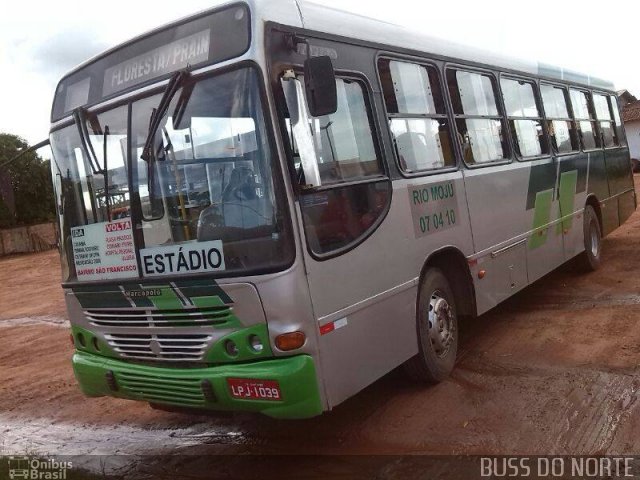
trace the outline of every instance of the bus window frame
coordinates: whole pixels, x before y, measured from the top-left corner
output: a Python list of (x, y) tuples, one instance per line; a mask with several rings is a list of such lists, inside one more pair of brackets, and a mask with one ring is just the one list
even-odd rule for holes
[[(458, 171), (463, 163), (461, 160), (462, 156), (459, 150), (459, 143), (455, 138), (454, 133), (456, 133), (455, 120), (442, 67), (435, 60), (426, 58), (400, 54), (388, 51), (379, 51), (374, 58), (377, 81), (377, 85), (379, 89), (385, 121), (385, 127), (391, 148), (395, 166), (400, 175), (405, 178), (414, 178), (425, 177)], [(401, 167), (394, 137), (389, 124), (390, 119), (392, 114), (389, 113), (384, 96), (379, 64), (381, 60), (388, 60), (409, 63), (427, 68), (432, 67), (436, 70), (442, 93), (442, 98), (445, 110), (444, 118), (449, 124), (449, 134), (454, 156), (454, 165), (437, 169), (430, 169), (413, 172), (408, 172)], [(432, 118), (424, 115), (418, 115), (414, 118)], [(405, 114), (406, 118), (411, 115)]]
[[(353, 81), (358, 83), (362, 87), (364, 100), (365, 105), (369, 119), (374, 147), (382, 172), (380, 176), (365, 177), (352, 180), (327, 184), (305, 188), (298, 184), (295, 174), (292, 179), (295, 189), (296, 196), (320, 192), (336, 187), (340, 187), (384, 180), (392, 180), (382, 147), (379, 126), (377, 122), (378, 113), (375, 108), (374, 96), (374, 92), (367, 77), (360, 72), (341, 70), (335, 70), (335, 78)], [(282, 137), (288, 148), (287, 154), (290, 154), (288, 161), (293, 159), (293, 149), (290, 143), (288, 132), (284, 121), (285, 117), (278, 112), (280, 117), (277, 122), (281, 127), (284, 134)], [(292, 68), (296, 75), (303, 75), (303, 69), (299, 66), (293, 66)], [(278, 73), (278, 79), (281, 79), (283, 72)], [(284, 92), (278, 92), (282, 94), (282, 99), (284, 102)]]
[[(626, 135), (626, 131), (624, 127), (624, 122), (622, 118), (622, 110), (620, 107), (617, 96), (613, 93), (609, 92), (603, 93), (608, 97), (609, 101), (610, 110), (612, 115), (613, 121), (617, 128), (620, 128), (621, 135), (619, 135), (617, 148), (624, 148), (628, 146)], [(615, 117), (616, 117), (615, 113), (616, 111), (620, 120), (620, 124), (618, 127)]]
[[(258, 76), (258, 88), (264, 114), (266, 139), (272, 154), (272, 169), (277, 172), (277, 176), (273, 178), (274, 188), (282, 191), (278, 194), (284, 197), (282, 207), (287, 210), (282, 211), (284, 232), (289, 235), (291, 246), (287, 262), (276, 268), (270, 267), (262, 267), (242, 272), (242, 276), (249, 276), (281, 273), (289, 269), (295, 264), (298, 254), (296, 244), (297, 221), (293, 219), (298, 215), (291, 202), (286, 182), (286, 171), (282, 167), (276, 135), (279, 135), (272, 112), (265, 69), (253, 59), (245, 59), (237, 62), (227, 63), (215, 69), (216, 65), (209, 65), (205, 68), (196, 70), (192, 74), (194, 80), (199, 81), (220, 74), (247, 67), (254, 68)], [(103, 111), (117, 108), (122, 105), (130, 105), (139, 100), (162, 92), (166, 85), (166, 78), (152, 85), (131, 91), (122, 96), (87, 107), (87, 112), (97, 115)], [(145, 279), (142, 275), (141, 258), (137, 253), (146, 247), (142, 229), (137, 227), (143, 220), (140, 202), (137, 189), (131, 190), (131, 199), (132, 221), (135, 225), (133, 234), (139, 270), (137, 277), (132, 277), (128, 280)], [(113, 279), (82, 282), (66, 279), (61, 282), (62, 288), (71, 288), (78, 285), (113, 285)], [(216, 279), (237, 278), (223, 272), (191, 274), (188, 278), (212, 278)], [(73, 118), (69, 115), (53, 124), (49, 134), (74, 124)], [(163, 277), (168, 282), (184, 279), (184, 275), (170, 275)], [(131, 118), (129, 118), (127, 149), (131, 153)], [(132, 188), (133, 178), (129, 170), (129, 187)], [(128, 161), (129, 168), (132, 168), (133, 162)]]
[[(500, 71), (498, 79), (498, 86), (503, 104), (504, 114), (507, 120), (507, 128), (509, 131), (509, 141), (511, 150), (514, 158), (519, 162), (527, 162), (545, 159), (548, 159), (553, 156), (553, 150), (549, 135), (546, 126), (548, 120), (546, 117), (546, 112), (543, 105), (540, 87), (541, 80), (525, 76)], [(501, 82), (503, 78), (509, 80), (527, 83), (533, 85), (533, 94), (540, 117), (510, 117), (504, 104), (504, 95)], [(540, 155), (530, 156), (521, 156), (516, 153), (513, 134), (510, 123), (511, 118), (512, 119), (540, 121), (545, 143), (547, 147), (547, 152)]]
[[(591, 90), (591, 100), (593, 104), (595, 118), (598, 125), (598, 129), (601, 130), (600, 123), (602, 121), (608, 121), (611, 125), (613, 132), (614, 142), (617, 141), (617, 144), (610, 146), (602, 145), (601, 149), (609, 150), (613, 149), (620, 148), (620, 144), (621, 140), (618, 138), (617, 125), (614, 114), (612, 110), (613, 107), (611, 103), (611, 93), (600, 90)], [(593, 100), (593, 95), (599, 95), (605, 98), (610, 116), (610, 120), (602, 120), (598, 117), (597, 112), (595, 109), (595, 103)], [(601, 142), (602, 140), (602, 133), (601, 136)]]
[[(347, 188), (353, 186), (387, 182), (389, 187), (388, 199), (384, 208), (376, 220), (363, 234), (350, 243), (340, 248), (324, 253), (314, 252), (305, 233), (304, 240), (306, 251), (314, 260), (321, 262), (341, 256), (356, 248), (367, 240), (379, 227), (386, 218), (393, 202), (393, 180), (385, 152), (381, 135), (382, 127), (379, 123), (379, 113), (375, 101), (375, 92), (369, 79), (365, 73), (353, 70), (335, 69), (335, 79), (344, 79), (356, 82), (362, 87), (364, 104), (367, 111), (375, 151), (381, 166), (382, 174), (379, 176), (329, 184), (316, 187), (304, 188), (299, 184), (295, 170), (294, 153), (286, 124), (286, 102), (281, 83), (282, 77), (286, 70), (293, 70), (297, 76), (304, 73), (302, 65), (296, 64), (289, 64), (272, 71), (272, 78), (274, 82), (272, 90), (276, 107), (277, 121), (273, 122), (275, 134), (279, 134), (279, 138), (284, 148), (286, 168), (291, 182), (294, 203), (297, 203), (300, 214), (297, 222), (299, 230), (304, 232), (305, 228), (300, 201), (303, 196), (341, 188)], [(275, 131), (276, 125), (279, 131)]]
[[(570, 97), (570, 88), (574, 88), (569, 84), (545, 80), (540, 80), (539, 85), (551, 86), (551, 87), (563, 89), (565, 96), (565, 100), (567, 108), (568, 118), (556, 119), (547, 117), (546, 110), (544, 111), (545, 117), (545, 122), (554, 120), (571, 121), (578, 136), (578, 146), (579, 148), (570, 152), (555, 152), (552, 147), (551, 151), (553, 157), (561, 157), (578, 154), (583, 152), (581, 139), (578, 132), (577, 122), (573, 113), (573, 108)], [(543, 108), (544, 110), (544, 102), (542, 101)], [(550, 142), (550, 135), (548, 135), (549, 140)], [(540, 91), (541, 101), (542, 96)]]
[[(568, 85), (570, 103), (571, 107), (571, 112), (575, 122), (579, 133), (580, 151), (584, 153), (590, 153), (604, 150), (603, 145), (598, 146), (598, 143), (601, 143), (600, 129), (599, 122), (596, 115), (594, 104), (593, 105), (592, 91), (587, 88), (575, 85)], [(571, 98), (571, 89), (580, 92), (585, 93), (587, 97), (587, 107), (591, 116), (589, 119), (577, 119), (575, 113), (573, 106), (573, 101)], [(596, 143), (596, 147), (587, 149), (584, 145), (583, 138), (579, 123), (584, 121), (588, 121), (593, 125), (595, 125), (594, 134)]]
[[(510, 132), (508, 125), (508, 120), (505, 114), (505, 108), (499, 85), (499, 71), (455, 62), (445, 62), (443, 66), (443, 72), (445, 80), (448, 70), (464, 71), (488, 76), (492, 79), (496, 104), (499, 116), (485, 116), (484, 118), (497, 118), (500, 117), (505, 134)], [(450, 110), (450, 114), (454, 122), (455, 134), (455, 138), (454, 142), (457, 146), (461, 162), (467, 169), (475, 169), (507, 165), (512, 164), (515, 156), (512, 149), (511, 141), (509, 138), (506, 143), (508, 150), (502, 160), (471, 164), (465, 161), (460, 140), (458, 138), (458, 133), (456, 120), (463, 119), (468, 116), (455, 114), (453, 107), (452, 98), (448, 83), (449, 82), (445, 81), (445, 88)], [(477, 118), (483, 118), (480, 116), (471, 116)]]

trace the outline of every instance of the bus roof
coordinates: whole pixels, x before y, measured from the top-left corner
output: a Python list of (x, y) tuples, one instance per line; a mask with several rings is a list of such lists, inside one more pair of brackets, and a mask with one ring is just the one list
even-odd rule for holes
[[(302, 0), (240, 0), (250, 6), (254, 21), (271, 22), (330, 34), (367, 42), (471, 62), (543, 77), (571, 82), (602, 89), (614, 91), (613, 82), (545, 63), (508, 56), (424, 34), (411, 29), (387, 22)], [(189, 20), (226, 5), (241, 3), (237, 0), (224, 0), (209, 9), (169, 23), (135, 37), (101, 53), (78, 66), (68, 73), (66, 77), (99, 59), (129, 44), (161, 30)]]
[[(427, 35), (402, 26), (320, 5), (302, 0), (298, 1), (305, 28), (381, 44), (457, 59), (479, 63), (538, 76), (567, 81), (612, 91), (615, 87), (612, 82), (545, 63), (507, 56)], [(257, 3), (270, 2), (281, 0), (258, 0)]]

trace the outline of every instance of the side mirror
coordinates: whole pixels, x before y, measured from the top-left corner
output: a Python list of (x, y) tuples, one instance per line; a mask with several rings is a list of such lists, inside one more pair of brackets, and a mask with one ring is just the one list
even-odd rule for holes
[(304, 73), (305, 91), (310, 114), (314, 117), (318, 117), (335, 113), (337, 109), (337, 94), (335, 73), (330, 56), (319, 56), (317, 57), (309, 57), (304, 63)]

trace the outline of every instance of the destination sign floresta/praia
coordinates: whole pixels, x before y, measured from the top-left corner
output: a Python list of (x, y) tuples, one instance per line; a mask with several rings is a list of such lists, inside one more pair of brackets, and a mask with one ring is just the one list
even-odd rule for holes
[(152, 50), (106, 69), (104, 76), (103, 96), (109, 95), (154, 78), (191, 66), (207, 61), (209, 57), (210, 45), (210, 28), (156, 48)]

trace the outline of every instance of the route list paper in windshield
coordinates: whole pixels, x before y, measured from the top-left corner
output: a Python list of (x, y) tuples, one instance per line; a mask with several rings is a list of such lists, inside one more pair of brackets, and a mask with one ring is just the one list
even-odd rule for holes
[(106, 69), (104, 77), (103, 97), (135, 85), (172, 72), (207, 61), (209, 57), (210, 45), (210, 28), (154, 49), (143, 54)]
[(75, 265), (78, 281), (106, 280), (118, 278), (137, 277), (138, 271), (130, 218), (117, 221), (93, 224), (71, 228), (71, 233)]

